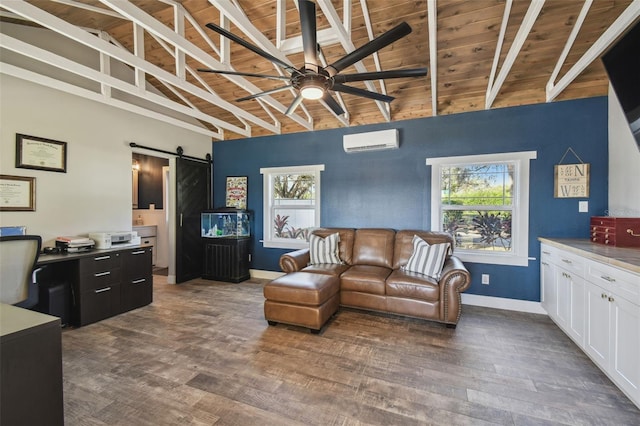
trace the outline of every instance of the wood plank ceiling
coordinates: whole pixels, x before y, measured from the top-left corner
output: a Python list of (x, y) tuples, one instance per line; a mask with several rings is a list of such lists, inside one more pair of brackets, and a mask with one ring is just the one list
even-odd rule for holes
[[(300, 68), (304, 62), (299, 43), (300, 28), (296, 2), (289, 0), (136, 0), (129, 2), (106, 0), (13, 1), (0, 3), (3, 21), (47, 27), (128, 65), (140, 80), (122, 88), (144, 99), (149, 94), (141, 80), (146, 80), (173, 102), (162, 105), (197, 119), (214, 140), (342, 127), (554, 101), (607, 95), (608, 79), (599, 58), (603, 50), (639, 17), (640, 0), (413, 0), (316, 0), (318, 32), (325, 30), (319, 41), (326, 63), (331, 63), (405, 20), (414, 29), (410, 35), (379, 51), (379, 70), (429, 67), (427, 77), (394, 79), (368, 87), (359, 82), (350, 85), (386, 93), (397, 98), (388, 105), (348, 94), (340, 96), (347, 116), (338, 117), (317, 101), (305, 101), (292, 118), (283, 114), (296, 95), (293, 91), (280, 91), (258, 101), (234, 102), (237, 98), (284, 85), (282, 81), (251, 77), (241, 78), (194, 72), (198, 68), (217, 68), (252, 73), (288, 75), (268, 61), (234, 42), (228, 43), (204, 26), (209, 22), (228, 28), (231, 32)], [(109, 79), (109, 66), (98, 70), (107, 77), (98, 78), (102, 96), (108, 98), (114, 81)], [(2, 34), (2, 49), (25, 55), (27, 48)], [(377, 71), (375, 59), (372, 55), (361, 62), (367, 71)], [(573, 31), (575, 39), (563, 61), (563, 53)], [(95, 34), (112, 41), (107, 49)], [(88, 40), (75, 32), (92, 30)], [(554, 87), (565, 75), (566, 87)], [(361, 72), (354, 65), (342, 73)], [(3, 63), (2, 72), (11, 73), (11, 68)], [(58, 67), (62, 59), (47, 62)], [(39, 49), (29, 57), (43, 55)], [(117, 56), (111, 47), (123, 50)]]

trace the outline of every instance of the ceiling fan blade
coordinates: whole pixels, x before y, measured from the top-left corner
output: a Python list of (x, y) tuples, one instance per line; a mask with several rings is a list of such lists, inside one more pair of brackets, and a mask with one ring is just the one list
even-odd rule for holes
[(427, 75), (428, 69), (424, 68), (408, 69), (373, 72), (350, 74), (339, 74), (334, 76), (333, 78), (336, 83), (342, 83), (360, 81), (383, 79), (388, 79), (410, 77), (418, 77)]
[(381, 101), (386, 102), (390, 102), (394, 100), (394, 97), (370, 91), (354, 87), (342, 85), (343, 84), (333, 84), (332, 90), (340, 92), (347, 93), (367, 98)]
[(248, 100), (253, 99), (270, 94), (282, 91), (288, 89), (292, 87), (294, 87), (290, 85), (285, 85), (287, 86), (283, 86), (272, 89), (257, 93), (244, 97), (236, 99), (236, 102), (240, 102)]
[(341, 115), (345, 113), (345, 112), (339, 104), (328, 91), (325, 91), (322, 98), (321, 98), (333, 112), (337, 115)]
[(304, 55), (305, 61), (305, 67), (310, 64), (313, 72), (318, 72), (317, 42), (316, 23), (316, 7), (314, 2), (306, 0), (300, 0), (298, 1)]
[(291, 115), (300, 104), (303, 100), (302, 94), (298, 94), (297, 96), (287, 110), (286, 109), (285, 115), (289, 116), (290, 115)]
[(259, 74), (239, 72), (222, 70), (217, 70), (200, 68), (196, 70), (199, 72), (203, 72), (219, 74), (232, 75), (256, 77), (279, 80), (290, 80), (290, 77)]
[(248, 42), (226, 30), (212, 23), (207, 23), (206, 27), (220, 34), (241, 45), (266, 59), (279, 65), (284, 68), (289, 70), (293, 70), (293, 67), (258, 47)]
[(412, 31), (411, 27), (405, 22), (402, 23), (393, 28), (357, 49), (325, 68), (329, 75), (334, 77), (337, 73), (379, 50), (407, 35)]

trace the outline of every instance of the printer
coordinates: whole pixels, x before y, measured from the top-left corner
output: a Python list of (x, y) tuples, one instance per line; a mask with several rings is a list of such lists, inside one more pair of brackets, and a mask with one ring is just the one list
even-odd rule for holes
[(138, 236), (136, 231), (118, 231), (116, 232), (99, 232), (89, 233), (87, 236), (95, 242), (95, 249), (108, 249), (118, 247), (124, 247), (138, 245), (140, 244), (140, 237)]

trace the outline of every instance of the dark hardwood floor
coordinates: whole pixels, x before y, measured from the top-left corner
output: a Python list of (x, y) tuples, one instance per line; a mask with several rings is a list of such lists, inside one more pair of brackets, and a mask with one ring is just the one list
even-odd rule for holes
[(584, 425), (640, 425), (640, 412), (546, 316), (464, 306), (461, 320), (456, 330), (426, 321), (342, 309), (319, 336), (285, 324), (269, 327), (263, 317), (262, 280), (234, 284), (197, 280), (178, 285), (166, 285), (166, 277), (154, 276), (154, 304), (83, 328), (63, 330), (63, 358), (65, 417), (67, 425), (339, 425), (470, 424), (534, 425), (557, 424)]

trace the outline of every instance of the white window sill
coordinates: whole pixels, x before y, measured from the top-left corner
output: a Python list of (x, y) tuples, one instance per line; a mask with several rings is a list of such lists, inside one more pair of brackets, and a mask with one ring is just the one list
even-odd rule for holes
[(511, 254), (494, 254), (474, 253), (458, 251), (454, 251), (454, 255), (464, 262), (501, 265), (514, 266), (527, 266), (530, 259), (526, 256), (518, 256)]
[(309, 247), (309, 243), (306, 241), (300, 241), (300, 243), (287, 241), (280, 242), (274, 241), (268, 241), (262, 240), (263, 247), (268, 248), (272, 248), (289, 249), (296, 250)]

